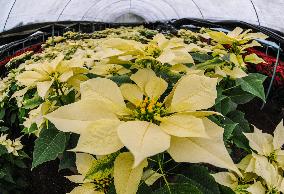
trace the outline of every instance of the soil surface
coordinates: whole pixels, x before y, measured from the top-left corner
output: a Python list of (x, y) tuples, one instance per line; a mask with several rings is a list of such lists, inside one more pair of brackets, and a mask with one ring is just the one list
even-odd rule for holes
[(31, 185), (25, 193), (30, 194), (62, 194), (69, 193), (76, 185), (68, 180), (68, 179), (63, 176), (66, 176), (74, 174), (70, 171), (62, 170), (58, 173), (59, 160), (57, 159), (58, 160), (48, 162), (41, 165), (36, 168), (32, 171), (31, 170), (30, 179)]

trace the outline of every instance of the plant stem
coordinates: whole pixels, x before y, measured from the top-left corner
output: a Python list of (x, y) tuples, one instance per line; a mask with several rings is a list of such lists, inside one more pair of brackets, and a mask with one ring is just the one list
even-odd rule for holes
[(182, 164), (177, 164), (177, 165), (167, 171), (168, 172), (172, 171), (173, 170), (179, 166), (180, 165)]
[(169, 159), (169, 160), (162, 164), (164, 164), (164, 165), (172, 161), (174, 159)]
[(225, 92), (227, 91), (235, 88), (239, 86), (236, 86), (238, 85), (231, 87), (224, 90), (222, 91)]
[(166, 185), (169, 192), (169, 194), (172, 194), (170, 187), (165, 175), (164, 170), (163, 172), (162, 162), (160, 158), (160, 155), (158, 155), (158, 160), (159, 170), (160, 170)]
[(149, 158), (147, 159), (153, 162), (157, 163), (157, 161), (153, 159)]

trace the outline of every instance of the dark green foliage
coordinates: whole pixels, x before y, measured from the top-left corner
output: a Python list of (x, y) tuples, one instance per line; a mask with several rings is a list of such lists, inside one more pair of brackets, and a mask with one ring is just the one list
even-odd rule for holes
[(120, 86), (121, 85), (125, 83), (131, 83), (132, 81), (128, 75), (124, 75), (118, 76), (116, 75), (109, 78), (109, 79), (113, 81), (118, 85)]
[(63, 153), (64, 149), (65, 151), (66, 144), (69, 138), (69, 134), (62, 132), (58, 131), (51, 123), (48, 127), (44, 128), (40, 134), (39, 138), (35, 141), (35, 145), (33, 155), (32, 169), (41, 164), (48, 161), (56, 159), (59, 154)]
[(195, 62), (203, 63), (209, 60), (212, 60), (213, 58), (212, 56), (204, 53), (191, 53), (191, 55)]
[(39, 97), (37, 93), (36, 92), (32, 98), (26, 98), (23, 102), (23, 107), (21, 108), (28, 109), (33, 109), (39, 106), (43, 101), (40, 96)]
[(263, 83), (266, 78), (266, 76), (261, 74), (256, 73), (252, 73), (247, 76), (243, 78), (239, 79), (236, 80), (236, 84), (240, 86), (245, 91), (258, 97), (264, 101), (266, 101), (265, 96), (264, 88), (263, 87)]

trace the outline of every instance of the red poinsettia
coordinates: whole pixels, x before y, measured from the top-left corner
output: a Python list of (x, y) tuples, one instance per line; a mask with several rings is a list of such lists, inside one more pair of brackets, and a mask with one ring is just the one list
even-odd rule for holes
[[(248, 54), (254, 53), (263, 59), (267, 63), (261, 63), (256, 65), (252, 64), (253, 68), (258, 72), (262, 74), (264, 74), (270, 77), (272, 77), (275, 64), (277, 59), (275, 57), (268, 55), (265, 53), (261, 51), (257, 50), (253, 48), (249, 48), (248, 50), (247, 48)], [(275, 84), (284, 86), (284, 62), (280, 60), (278, 66), (276, 70)]]
[(42, 51), (41, 44), (40, 42), (40, 44), (36, 44), (29, 47), (27, 47), (16, 52), (12, 55), (5, 58), (1, 61), (0, 62), (0, 66), (7, 64), (10, 60), (24, 53), (30, 51), (34, 51), (32, 52), (38, 53)]

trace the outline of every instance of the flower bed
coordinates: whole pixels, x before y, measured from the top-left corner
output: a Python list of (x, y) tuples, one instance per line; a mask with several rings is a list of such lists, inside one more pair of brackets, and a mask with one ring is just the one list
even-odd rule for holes
[[(67, 178), (76, 185), (69, 193), (117, 194), (148, 193), (253, 193), (279, 193), (284, 191), (282, 150), (284, 129), (282, 121), (275, 130), (274, 136), (264, 133), (251, 125), (237, 108), (255, 98), (266, 101), (263, 83), (266, 78), (263, 74), (247, 72), (247, 64), (262, 65), (268, 59), (250, 48), (262, 46), (255, 39), (267, 39), (266, 35), (237, 28), (227, 34), (203, 28), (198, 32), (182, 29), (175, 35), (168, 33), (164, 34), (141, 27), (110, 29), (92, 34), (67, 33), (62, 37), (47, 40), (41, 53), (34, 53), (15, 68), (2, 80), (0, 89), (1, 99), (1, 130), (3, 127), (3, 158), (7, 164), (19, 159), (26, 165), (17, 168), (30, 167), (33, 171), (50, 161), (60, 158), (59, 170), (69, 170)], [(11, 169), (0, 180), (0, 186), (6, 182), (18, 186), (2, 192), (28, 191), (30, 182), (20, 186), (6, 177), (15, 178)], [(13, 150), (5, 137), (21, 137), (27, 144), (15, 140), (12, 144)], [(32, 147), (29, 136), (36, 139)]]
[[(0, 62), (0, 66), (1, 66), (5, 65), (10, 62), (11, 63), (16, 63), (17, 60), (18, 62), (18, 59), (22, 59), (22, 55), (23, 53), (26, 57), (28, 52), (30, 54), (32, 52), (36, 53), (41, 52), (41, 44), (35, 44), (37, 45), (33, 45), (29, 47), (22, 49), (16, 52), (12, 55), (5, 58), (1, 61)], [(20, 61), (19, 63), (14, 65), (14, 68), (19, 65), (19, 64), (23, 62), (24, 61)]]

